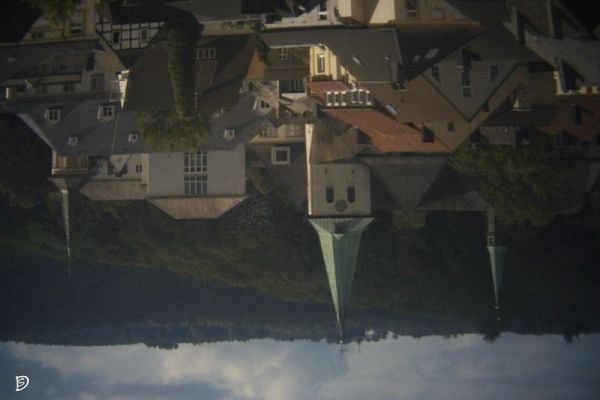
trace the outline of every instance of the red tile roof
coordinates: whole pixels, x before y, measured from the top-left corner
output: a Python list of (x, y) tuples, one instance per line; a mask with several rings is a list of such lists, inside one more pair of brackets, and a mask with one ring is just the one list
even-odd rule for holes
[(438, 140), (434, 138), (432, 142), (423, 143), (420, 131), (408, 125), (399, 122), (374, 109), (328, 109), (324, 111), (327, 115), (354, 126), (367, 135), (372, 141), (375, 147), (383, 152), (431, 153), (450, 153), (448, 147)]

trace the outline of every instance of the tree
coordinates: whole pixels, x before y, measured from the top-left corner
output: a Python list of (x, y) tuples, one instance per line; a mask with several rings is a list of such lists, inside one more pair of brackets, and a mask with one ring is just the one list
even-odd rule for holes
[(50, 165), (50, 153), (47, 146), (14, 115), (4, 114), (0, 116), (0, 136), (3, 144), (0, 148), (0, 193), (8, 199), (11, 205), (26, 208), (32, 207), (47, 194), (51, 186), (47, 179)]
[(27, 2), (33, 7), (39, 9), (42, 14), (52, 23), (57, 26), (64, 27), (69, 22), (77, 4), (81, 1), (79, 0), (24, 0)]
[(567, 199), (568, 191), (564, 191), (564, 184), (572, 173), (572, 162), (557, 148), (543, 138), (533, 138), (531, 144), (515, 148), (506, 146), (487, 146), (475, 148), (471, 146), (464, 146), (451, 157), (450, 166), (457, 171), (473, 179), (481, 192), (495, 208), (498, 221), (505, 224), (530, 224), (537, 227), (547, 225), (558, 210), (559, 203)]
[(169, 151), (196, 148), (206, 142), (210, 125), (210, 115), (205, 111), (196, 109), (194, 102), (195, 74), (194, 65), (194, 52), (195, 44), (198, 34), (196, 23), (191, 24), (184, 21), (167, 25), (167, 39), (168, 69), (173, 91), (174, 101), (174, 109), (169, 111), (145, 111), (139, 113), (139, 127), (149, 151)]
[(144, 138), (145, 143), (149, 151), (170, 151), (196, 148), (200, 145), (206, 143), (209, 126), (209, 118), (207, 114), (203, 112), (198, 112), (190, 114), (181, 114), (175, 111), (145, 111), (138, 114), (138, 124), (140, 131)]

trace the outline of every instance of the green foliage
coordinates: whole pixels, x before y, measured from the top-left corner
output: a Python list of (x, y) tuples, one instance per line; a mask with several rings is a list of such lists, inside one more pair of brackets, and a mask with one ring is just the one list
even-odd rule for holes
[(504, 146), (496, 146), (478, 147), (464, 146), (451, 157), (450, 164), (455, 170), (474, 179), (482, 193), (495, 208), (498, 221), (505, 224), (530, 224), (537, 227), (547, 225), (558, 210), (559, 205), (569, 193), (562, 188), (573, 171), (571, 161), (563, 155), (559, 149), (542, 139), (536, 139), (529, 145), (515, 148)]
[(173, 90), (175, 104), (175, 108), (178, 114), (185, 115), (192, 113), (194, 106), (193, 102), (195, 83), (194, 60), (194, 50), (197, 37), (197, 30), (184, 24), (172, 24), (168, 26), (168, 68)]
[(246, 174), (252, 183), (255, 188), (262, 194), (266, 194), (274, 192), (277, 190), (277, 186), (275, 182), (265, 169), (266, 168), (260, 168), (246, 167)]
[(200, 112), (189, 114), (181, 114), (174, 111), (143, 111), (138, 114), (138, 125), (140, 132), (149, 151), (169, 151), (190, 149), (194, 149), (203, 144), (205, 144), (208, 138), (209, 124), (209, 118), (206, 113)]
[(39, 9), (42, 14), (52, 23), (57, 26), (64, 27), (69, 22), (77, 4), (81, 1), (78, 0), (24, 0), (33, 7)]

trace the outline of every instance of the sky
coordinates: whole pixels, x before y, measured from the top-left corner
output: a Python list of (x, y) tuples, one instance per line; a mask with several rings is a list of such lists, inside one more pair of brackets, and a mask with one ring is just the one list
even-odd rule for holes
[[(250, 399), (278, 400), (347, 399), (405, 400), (430, 399), (545, 399), (596, 399), (600, 389), (600, 382), (596, 375), (600, 369), (600, 335), (583, 336), (568, 345), (561, 336), (542, 336), (503, 334), (495, 343), (486, 343), (480, 335), (465, 335), (448, 339), (441, 337), (410, 338), (406, 337), (348, 346), (341, 353), (338, 346), (323, 342), (259, 340), (195, 345), (183, 344), (174, 350), (164, 350), (138, 345), (94, 347), (72, 347), (22, 344), (12, 342), (0, 343), (0, 399), (110, 400), (159, 399), (243, 400)], [(15, 392), (16, 375), (27, 375), (30, 379), (29, 387), (20, 392)]]

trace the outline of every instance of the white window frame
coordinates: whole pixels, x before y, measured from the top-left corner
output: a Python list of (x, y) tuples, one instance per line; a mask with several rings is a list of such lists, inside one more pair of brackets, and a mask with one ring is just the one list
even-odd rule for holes
[(208, 172), (208, 160), (206, 151), (201, 151), (197, 152), (184, 152), (184, 174), (190, 174), (202, 173), (204, 174)]
[(259, 108), (262, 110), (266, 110), (271, 108), (271, 104), (261, 99), (259, 101)]
[(208, 175), (184, 175), (184, 191), (185, 195), (192, 196), (206, 196), (208, 193)]
[(184, 152), (184, 194), (190, 196), (204, 196), (208, 195), (208, 155), (206, 151), (201, 151), (197, 152)]
[(325, 54), (321, 54), (323, 53), (317, 55), (317, 74), (324, 74), (326, 71), (326, 58)]
[(115, 109), (114, 105), (110, 104), (101, 104), (99, 108), (97, 117), (102, 120), (111, 119), (113, 118), (115, 113)]
[(52, 123), (56, 123), (60, 121), (61, 117), (61, 110), (58, 108), (47, 108), (45, 112), (45, 118), (48, 122)]
[(289, 59), (289, 50), (286, 48), (279, 48), (278, 51), (278, 59), (281, 61), (285, 61)]
[[(271, 149), (271, 164), (274, 165), (289, 165), (291, 162), (291, 151), (290, 147), (284, 146), (273, 146)], [(277, 157), (278, 153), (285, 153), (286, 155), (286, 159), (284, 160), (277, 160)]]

